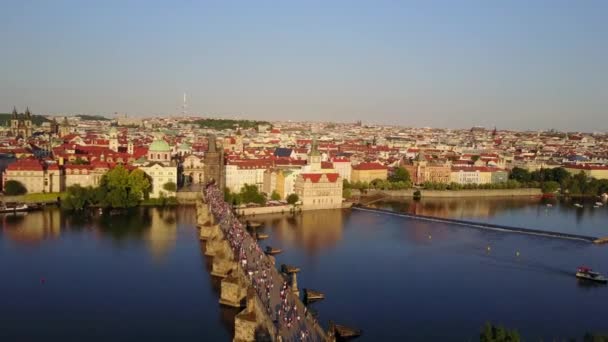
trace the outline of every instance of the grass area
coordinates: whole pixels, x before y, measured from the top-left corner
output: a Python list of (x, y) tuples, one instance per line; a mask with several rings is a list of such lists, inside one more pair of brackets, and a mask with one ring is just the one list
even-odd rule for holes
[(62, 200), (68, 195), (64, 192), (59, 193), (29, 193), (25, 195), (21, 196), (12, 196), (15, 198), (19, 197), (21, 202), (30, 203), (42, 203), (55, 202), (59, 196)]

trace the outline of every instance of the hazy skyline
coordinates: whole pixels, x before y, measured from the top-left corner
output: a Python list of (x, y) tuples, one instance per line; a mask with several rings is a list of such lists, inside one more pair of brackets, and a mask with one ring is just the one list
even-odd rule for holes
[(116, 112), (137, 116), (179, 114), (184, 91), (188, 94), (189, 112), (194, 114), (274, 120), (355, 121), (398, 124), (408, 126), (457, 127), (481, 126), (518, 129), (608, 130), (608, 21), (608, 1), (314, 1), (298, 2), (284, 1), (1, 1), (3, 20), (0, 41), (3, 51), (0, 60), (0, 113), (29, 106), (35, 114), (78, 113), (107, 115)]

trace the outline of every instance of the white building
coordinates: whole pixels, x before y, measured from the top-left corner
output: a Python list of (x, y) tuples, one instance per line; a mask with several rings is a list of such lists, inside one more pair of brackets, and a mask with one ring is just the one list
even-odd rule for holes
[(167, 197), (175, 196), (175, 192), (164, 189), (165, 184), (170, 183), (177, 184), (177, 166), (166, 166), (160, 163), (154, 162), (144, 166), (138, 167), (143, 171), (150, 177), (151, 181), (151, 185), (150, 198), (158, 198), (162, 194)]

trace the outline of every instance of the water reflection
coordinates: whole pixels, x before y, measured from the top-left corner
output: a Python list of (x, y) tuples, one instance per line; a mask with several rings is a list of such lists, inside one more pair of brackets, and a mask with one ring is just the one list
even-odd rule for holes
[[(388, 200), (374, 203), (369, 206), (420, 215), (469, 220), (514, 226), (548, 230), (602, 237), (608, 235), (605, 226), (605, 222), (608, 218), (608, 206), (602, 206), (594, 207), (596, 199), (573, 199), (569, 198), (553, 199), (543, 199), (536, 197), (515, 197), (511, 198), (431, 198), (415, 201), (411, 199), (395, 200)], [(576, 207), (575, 203), (583, 204), (582, 208)]]
[(138, 208), (117, 212), (100, 212), (93, 210), (77, 213), (63, 213), (55, 208), (48, 208), (41, 211), (18, 215), (0, 215), (0, 227), (3, 237), (18, 245), (40, 245), (46, 241), (59, 238), (63, 231), (73, 231), (92, 230), (97, 238), (111, 240), (114, 245), (120, 247), (127, 246), (128, 242), (144, 242), (155, 261), (165, 260), (170, 252), (175, 249), (177, 236), (177, 217), (180, 216), (180, 224), (193, 224), (193, 216), (186, 213), (193, 211), (188, 207), (182, 207), (177, 209), (147, 208)]
[(323, 211), (313, 212), (307, 211), (293, 215), (267, 215), (262, 217), (261, 221), (265, 222), (265, 227), (272, 227), (271, 233), (274, 238), (281, 240), (285, 246), (301, 246), (307, 251), (309, 255), (314, 255), (323, 250), (332, 248), (337, 245), (342, 238), (343, 233), (345, 212), (340, 210), (325, 210)]
[(0, 214), (0, 229), (3, 235), (16, 243), (26, 245), (38, 245), (43, 241), (49, 239), (56, 239), (60, 236), (61, 230), (61, 219), (59, 211), (55, 210), (46, 210), (41, 212), (36, 213), (4, 214)]

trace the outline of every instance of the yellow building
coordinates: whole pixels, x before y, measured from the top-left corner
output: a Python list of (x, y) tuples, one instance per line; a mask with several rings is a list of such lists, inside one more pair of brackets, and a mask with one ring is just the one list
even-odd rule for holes
[(608, 166), (600, 165), (579, 164), (575, 165), (570, 165), (564, 166), (565, 170), (569, 172), (570, 174), (574, 175), (578, 174), (582, 171), (584, 173), (589, 177), (592, 177), (596, 179), (608, 179)]
[(386, 180), (388, 176), (388, 168), (382, 164), (376, 163), (360, 163), (360, 164), (352, 166), (351, 179), (352, 182), (366, 182), (368, 183), (374, 180), (378, 179), (382, 180)]
[(9, 165), (5, 171), (3, 177), (3, 186), (8, 181), (17, 181), (24, 185), (28, 193), (59, 192), (63, 190), (62, 181), (63, 179), (60, 168), (55, 164), (51, 164), (46, 166), (40, 163), (40, 161), (33, 159), (23, 159)]

